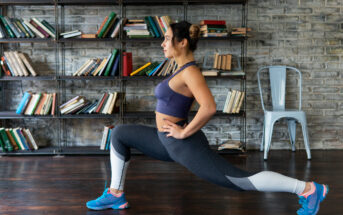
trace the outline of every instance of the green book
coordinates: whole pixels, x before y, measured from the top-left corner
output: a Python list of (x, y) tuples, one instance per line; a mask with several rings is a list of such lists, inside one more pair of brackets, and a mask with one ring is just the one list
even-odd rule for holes
[(0, 146), (3, 152), (5, 152), (4, 141), (3, 143), (1, 136), (0, 139)]
[(38, 99), (36, 101), (34, 105), (34, 109), (33, 107), (31, 114), (30, 112), (29, 115), (33, 115), (41, 98), (42, 93), (39, 93), (38, 95)]
[(19, 142), (14, 134), (13, 129), (11, 129), (9, 130), (11, 135), (15, 141), (17, 146), (18, 146), (19, 150), (23, 150), (20, 143)]
[(98, 35), (98, 38), (102, 38), (106, 30), (109, 26), (113, 19), (115, 18), (116, 14), (113, 12), (111, 12), (107, 21), (106, 22)]
[(42, 22), (41, 23), (46, 27), (54, 34), (56, 35), (56, 32), (53, 26), (49, 24), (46, 20), (42, 20)]
[(114, 49), (112, 53), (111, 57), (109, 61), (105, 71), (104, 76), (109, 76), (110, 72), (114, 62), (114, 60), (118, 51), (117, 49)]
[(150, 75), (148, 74), (153, 70), (158, 66), (159, 66), (160, 63), (156, 62), (154, 62), (148, 67), (150, 68), (146, 67), (148, 68), (145, 72), (146, 75)]
[(30, 35), (23, 26), (21, 22), (17, 19), (13, 19), (13, 20), (16, 24), (25, 35), (25, 37), (30, 38)]
[(2, 140), (4, 144), (4, 147), (5, 151), (13, 151), (13, 147), (10, 142), (10, 141), (7, 136), (6, 132), (4, 128), (0, 128), (0, 133)]
[(7, 32), (10, 37), (11, 38), (12, 38), (16, 37), (9, 26), (7, 22), (2, 15), (1, 17), (0, 15), (0, 18), (4, 25)]
[(150, 22), (148, 18), (149, 17), (144, 17), (145, 23), (147, 24), (148, 30), (153, 37), (157, 37), (156, 36), (153, 30)]

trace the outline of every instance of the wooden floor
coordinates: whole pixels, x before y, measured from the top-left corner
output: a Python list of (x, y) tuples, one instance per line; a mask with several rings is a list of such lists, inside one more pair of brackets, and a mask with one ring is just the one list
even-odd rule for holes
[[(109, 156), (76, 156), (54, 157), (45, 156), (37, 157), (28, 156), (24, 157), (10, 157), (4, 156), (0, 158), (0, 214), (36, 215), (43, 214), (83, 215), (108, 214), (133, 215), (139, 214), (174, 215), (182, 214), (187, 215), (199, 214), (214, 215), (284, 215), (295, 214), (298, 207), (297, 196), (293, 194), (279, 193), (238, 192), (211, 184), (196, 177), (183, 167), (175, 163), (157, 161), (141, 155), (137, 155), (132, 157), (126, 180), (126, 196), (132, 208), (120, 211), (111, 210), (101, 211), (90, 211), (85, 206), (86, 202), (97, 197), (102, 193), (106, 179), (110, 179)], [(263, 154), (259, 152), (250, 152), (246, 155), (225, 155), (225, 158), (234, 164), (249, 171), (269, 170), (277, 172), (304, 180), (315, 180), (322, 183), (328, 183), (331, 189), (327, 198), (321, 205), (320, 214), (338, 215), (343, 214), (343, 151), (312, 151), (312, 161), (307, 161), (304, 151), (294, 153), (287, 151), (271, 151), (269, 162), (263, 162)]]

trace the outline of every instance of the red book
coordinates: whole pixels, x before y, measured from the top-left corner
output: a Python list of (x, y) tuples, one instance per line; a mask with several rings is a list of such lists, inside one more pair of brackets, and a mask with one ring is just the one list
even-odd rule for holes
[(49, 34), (40, 27), (37, 23), (32, 20), (30, 20), (30, 24), (31, 24), (44, 35), (45, 38), (48, 38), (49, 36)]
[(206, 24), (213, 25), (226, 25), (226, 21), (224, 20), (202, 20), (200, 23), (200, 25), (208, 25)]
[(52, 104), (51, 115), (55, 115), (55, 111), (56, 99), (56, 93), (53, 93), (53, 100)]
[(1, 57), (2, 63), (1, 65), (4, 72), (6, 76), (12, 76), (10, 71), (9, 70), (6, 65), (6, 62), (4, 57)]
[(100, 103), (95, 112), (98, 113), (99, 113), (100, 109), (101, 111), (101, 107), (102, 107), (105, 100), (108, 96), (108, 93), (105, 93), (105, 95), (102, 99)]
[(132, 72), (132, 53), (130, 52), (123, 52), (123, 76), (129, 76)]

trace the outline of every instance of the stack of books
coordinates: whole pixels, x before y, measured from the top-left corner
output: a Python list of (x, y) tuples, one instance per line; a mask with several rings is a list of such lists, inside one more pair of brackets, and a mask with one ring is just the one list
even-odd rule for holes
[(55, 115), (56, 97), (56, 93), (33, 93), (29, 91), (26, 91), (23, 96), (21, 101), (18, 107), (17, 106), (16, 114), (33, 115)]
[(166, 76), (171, 74), (176, 70), (177, 66), (177, 65), (174, 59), (166, 59), (160, 63), (156, 62), (149, 62), (142, 66), (137, 69), (130, 74), (130, 76), (138, 75), (139, 76)]
[(1, 70), (3, 71), (6, 76), (30, 76), (28, 75), (36, 76), (37, 74), (30, 63), (29, 58), (23, 53), (22, 53), (15, 51), (5, 51), (3, 56), (1, 58), (0, 62), (1, 66)]
[(73, 30), (73, 31), (64, 32), (59, 35), (64, 38), (68, 38), (77, 37), (81, 35), (81, 31), (77, 30)]
[(119, 111), (120, 102), (122, 94), (118, 92), (115, 92), (111, 93), (104, 93), (100, 99), (92, 102), (88, 101), (85, 97), (81, 96), (77, 96), (68, 101), (60, 106), (60, 110), (61, 114), (93, 114), (91, 113), (100, 114), (111, 114)]
[(98, 38), (115, 38), (119, 36), (119, 34), (120, 26), (126, 23), (127, 20), (128, 19), (119, 17), (115, 12), (111, 12), (108, 16), (105, 17), (98, 30), (96, 34)]
[(225, 20), (202, 20), (200, 23), (200, 29), (202, 37), (227, 37), (228, 35), (228, 33)]
[(234, 90), (229, 90), (229, 91), (226, 98), (225, 103), (223, 110), (224, 113), (239, 113), (241, 106), (242, 106), (245, 94), (245, 92), (244, 91)]
[(101, 59), (100, 58), (92, 59), (87, 60), (77, 71), (73, 73), (73, 76), (118, 76), (119, 74), (119, 68), (120, 54), (118, 50), (114, 49), (109, 55), (107, 58)]
[(4, 16), (0, 16), (0, 38), (33, 38), (37, 37), (42, 38), (46, 38), (50, 37), (55, 38), (56, 32), (53, 26), (49, 24), (46, 20), (39, 21), (38, 19), (34, 18), (27, 20), (20, 19), (10, 18)]
[(129, 19), (125, 25), (124, 28), (125, 32), (126, 30), (126, 35), (130, 38), (152, 38), (150, 37), (158, 38), (162, 38), (166, 32), (167, 29), (171, 23), (173, 23), (172, 19), (168, 16), (160, 16), (162, 17), (154, 16), (147, 16), (143, 18), (145, 19)]
[(115, 126), (112, 125), (108, 126), (104, 126), (104, 130), (101, 143), (100, 146), (100, 150), (108, 150), (110, 149), (111, 139), (111, 133), (114, 127)]
[(251, 36), (247, 33), (251, 32), (251, 28), (242, 27), (240, 28), (232, 28), (231, 35), (234, 36), (249, 36), (247, 37)]
[(3, 152), (8, 152), (16, 150), (37, 150), (38, 146), (35, 141), (29, 129), (19, 128), (0, 128), (0, 145)]

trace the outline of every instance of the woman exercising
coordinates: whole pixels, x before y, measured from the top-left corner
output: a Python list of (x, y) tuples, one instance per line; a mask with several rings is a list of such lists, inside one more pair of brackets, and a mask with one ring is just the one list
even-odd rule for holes
[[(141, 125), (117, 125), (112, 132), (110, 153), (111, 167), (111, 184), (100, 197), (87, 203), (87, 208), (95, 210), (101, 210), (109, 208), (122, 209), (129, 207), (124, 194), (124, 185), (126, 173), (130, 160), (130, 148), (135, 148), (149, 156), (164, 161), (177, 162), (201, 178), (218, 185), (237, 190), (249, 190), (265, 192), (287, 192), (297, 194), (300, 198), (299, 203), (303, 206), (296, 212), (300, 215), (312, 215), (318, 212), (320, 203), (326, 196), (328, 192), (328, 186), (315, 183), (302, 181), (269, 171), (264, 171), (256, 173), (249, 173), (234, 166), (210, 148), (206, 137), (201, 129), (211, 118), (216, 113), (216, 104), (203, 76), (195, 63), (193, 54), (201, 31), (198, 26), (183, 21), (170, 25), (165, 34), (165, 38), (162, 45), (165, 57), (174, 59), (179, 67), (175, 73), (157, 85), (155, 89), (155, 95), (157, 99), (156, 114), (156, 122), (157, 128)], [(187, 116), (194, 98), (200, 106), (195, 116), (191, 122), (187, 123)]]

